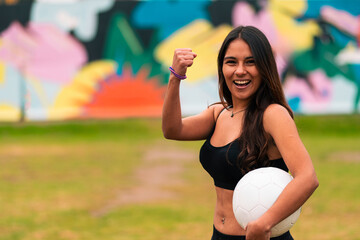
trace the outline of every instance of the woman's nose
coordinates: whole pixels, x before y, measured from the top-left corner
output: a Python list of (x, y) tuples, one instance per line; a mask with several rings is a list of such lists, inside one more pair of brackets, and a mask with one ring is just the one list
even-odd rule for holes
[(242, 66), (238, 66), (235, 70), (234, 74), (238, 76), (240, 76), (246, 74), (246, 69)]

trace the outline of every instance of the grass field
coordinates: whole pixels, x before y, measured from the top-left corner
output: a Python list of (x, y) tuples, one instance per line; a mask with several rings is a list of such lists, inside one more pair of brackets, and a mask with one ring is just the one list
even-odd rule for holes
[[(212, 181), (202, 168), (198, 160), (198, 150), (203, 142), (180, 142), (164, 140), (160, 128), (160, 119), (129, 119), (114, 121), (96, 121), (49, 123), (0, 124), (0, 239), (5, 240), (59, 240), (72, 239), (97, 240), (102, 239), (115, 240), (209, 240), (211, 235), (213, 211), (215, 196)], [(299, 132), (313, 160), (321, 185), (311, 198), (304, 206), (300, 218), (291, 231), (296, 240), (334, 240), (339, 239), (356, 240), (360, 239), (359, 221), (360, 213), (360, 115), (350, 116), (297, 116), (296, 120)]]

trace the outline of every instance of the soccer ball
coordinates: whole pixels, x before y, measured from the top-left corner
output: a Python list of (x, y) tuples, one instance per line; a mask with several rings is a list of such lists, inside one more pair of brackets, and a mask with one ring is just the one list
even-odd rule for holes
[[(257, 219), (261, 216), (271, 207), (285, 187), (293, 178), (290, 174), (278, 168), (272, 167), (264, 167), (248, 172), (237, 184), (234, 190), (233, 199), (233, 210), (236, 219), (243, 229), (246, 227), (248, 223)], [(297, 220), (300, 214), (301, 208), (299, 209), (279, 223), (271, 229), (271, 237), (279, 236), (288, 231), (294, 224)]]

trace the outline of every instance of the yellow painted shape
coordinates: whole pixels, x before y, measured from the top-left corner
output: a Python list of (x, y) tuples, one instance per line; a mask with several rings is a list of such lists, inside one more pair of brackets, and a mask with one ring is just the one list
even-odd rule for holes
[(91, 63), (83, 67), (76, 75), (71, 83), (63, 88), (60, 92), (55, 101), (54, 105), (50, 109), (49, 107), (48, 116), (50, 120), (59, 120), (72, 118), (81, 116), (82, 106), (87, 103), (91, 100), (93, 95), (96, 91), (96, 87), (100, 81), (102, 81), (108, 76), (115, 73), (117, 68), (117, 63), (113, 61), (105, 60), (99, 60)]
[(163, 64), (164, 68), (171, 66), (173, 57), (174, 50), (178, 48), (191, 48), (197, 55), (197, 56), (192, 67), (188, 68), (187, 74), (189, 82), (194, 82), (203, 79), (203, 78), (213, 76), (217, 74), (217, 55), (223, 41), (227, 34), (231, 31), (232, 27), (229, 25), (221, 25), (215, 28), (213, 27), (211, 23), (205, 20), (196, 20), (179, 30), (165, 40), (155, 49), (154, 53), (157, 60)]
[(352, 42), (350, 41), (343, 50), (349, 51), (352, 52), (356, 51), (357, 49), (356, 45)]
[(19, 121), (21, 116), (21, 113), (19, 108), (16, 108), (10, 105), (2, 104), (0, 106), (0, 120), (3, 121), (8, 121), (10, 122)]
[(307, 9), (307, 0), (269, 0), (270, 4), (272, 7), (276, 7), (278, 10), (284, 12), (288, 15), (292, 17), (297, 17), (302, 15)]
[(46, 120), (63, 120), (75, 118), (79, 117), (81, 114), (81, 109), (78, 107), (64, 107), (62, 108), (50, 108), (48, 111), (48, 119)]
[(286, 39), (286, 40), (293, 50), (303, 50), (308, 49), (313, 47), (313, 37), (321, 34), (321, 30), (317, 23), (313, 20), (309, 20), (304, 22), (297, 22), (294, 18), (302, 14), (307, 9), (307, 5), (304, 0), (292, 1), (271, 0), (269, 3), (269, 10), (273, 18), (274, 23), (282, 38)]
[(115, 72), (117, 68), (117, 63), (113, 61), (105, 60), (99, 60), (101, 61), (96, 61), (91, 63), (87, 65), (82, 69), (78, 72), (73, 81), (74, 84), (81, 86), (84, 88), (94, 90), (94, 89), (97, 85), (99, 81), (101, 81), (107, 76)]

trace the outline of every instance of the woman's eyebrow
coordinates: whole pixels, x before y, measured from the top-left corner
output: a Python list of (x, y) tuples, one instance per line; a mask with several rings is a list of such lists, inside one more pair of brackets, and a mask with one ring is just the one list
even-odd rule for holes
[(231, 59), (236, 59), (236, 58), (232, 56), (228, 56), (224, 58), (224, 60)]
[[(232, 59), (236, 59), (236, 58), (232, 56), (228, 56), (223, 58), (225, 59), (223, 60)], [(252, 56), (248, 56), (247, 58), (246, 56), (244, 60), (247, 60), (255, 58)]]

